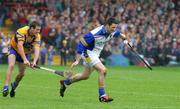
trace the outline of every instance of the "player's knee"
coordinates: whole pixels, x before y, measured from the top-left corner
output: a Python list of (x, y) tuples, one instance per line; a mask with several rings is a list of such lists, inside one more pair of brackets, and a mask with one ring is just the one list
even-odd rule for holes
[(98, 71), (102, 74), (105, 75), (107, 70), (105, 69), (107, 68), (102, 68)]
[(22, 75), (24, 75), (25, 70), (24, 72), (24, 70), (19, 70), (19, 74)]
[(15, 65), (10, 64), (9, 67), (10, 70), (13, 70), (14, 66)]
[(83, 74), (82, 75), (82, 79), (85, 80), (89, 78), (89, 75)]
[(87, 80), (89, 77), (90, 76), (85, 76), (84, 75), (83, 80)]
[(23, 69), (19, 69), (19, 73), (23, 75), (24, 75), (25, 69), (21, 68)]
[(25, 74), (20, 72), (19, 75), (19, 76), (23, 77)]

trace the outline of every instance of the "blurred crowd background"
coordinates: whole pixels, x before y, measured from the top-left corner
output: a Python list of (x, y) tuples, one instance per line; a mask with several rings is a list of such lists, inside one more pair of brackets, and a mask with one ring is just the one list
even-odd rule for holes
[[(33, 21), (38, 21), (42, 26), (42, 33), (41, 54), (39, 62), (41, 64), (47, 64), (51, 65), (55, 64), (62, 65), (66, 65), (74, 61), (76, 52), (76, 47), (79, 39), (89, 31), (104, 23), (106, 19), (112, 16), (120, 20), (119, 28), (121, 28), (122, 33), (126, 34), (129, 38), (130, 42), (133, 46), (136, 51), (142, 55), (150, 64), (159, 66), (174, 65), (179, 65), (180, 61), (180, 0), (0, 0), (0, 63), (7, 63), (8, 44), (11, 36), (13, 38), (13, 33), (19, 28), (23, 26), (27, 25)], [(128, 46), (124, 45), (122, 38), (114, 39), (107, 43), (101, 55), (101, 59), (105, 65), (130, 65), (134, 64), (141, 65), (142, 63), (138, 60), (136, 55), (132, 53)]]

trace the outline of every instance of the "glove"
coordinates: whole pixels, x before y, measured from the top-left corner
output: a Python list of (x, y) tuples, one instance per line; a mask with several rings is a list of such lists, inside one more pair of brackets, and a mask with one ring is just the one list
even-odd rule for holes
[(122, 41), (126, 44), (128, 44), (128, 41), (126, 40)]

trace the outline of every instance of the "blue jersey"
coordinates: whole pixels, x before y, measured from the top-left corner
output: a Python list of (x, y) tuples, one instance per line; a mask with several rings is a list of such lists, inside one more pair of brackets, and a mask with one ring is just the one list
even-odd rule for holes
[(108, 33), (105, 29), (105, 27), (106, 26), (102, 25), (98, 27), (89, 32), (81, 38), (81, 39), (78, 45), (77, 49), (77, 53), (81, 54), (84, 53), (85, 53), (89, 51), (93, 52), (99, 56), (101, 51), (102, 51), (103, 47), (104, 47), (105, 43), (114, 37), (116, 37), (120, 36), (120, 31), (121, 30), (117, 29), (113, 32), (112, 33)]

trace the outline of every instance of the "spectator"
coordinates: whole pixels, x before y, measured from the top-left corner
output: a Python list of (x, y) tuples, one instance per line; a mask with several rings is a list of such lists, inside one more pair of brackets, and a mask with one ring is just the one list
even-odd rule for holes
[(40, 59), (41, 65), (44, 65), (46, 61), (46, 58), (47, 50), (45, 42), (42, 42), (40, 53), (41, 57), (40, 55)]
[(8, 45), (10, 41), (10, 40), (7, 36), (3, 36), (5, 37), (3, 38), (1, 46), (2, 46), (2, 63), (7, 64), (8, 60), (7, 58), (8, 52)]
[(55, 52), (54, 46), (52, 45), (50, 45), (48, 49), (48, 65), (53, 65), (53, 59)]
[(2, 64), (2, 56), (3, 58), (2, 49), (2, 42), (0, 38), (0, 64)]
[(105, 45), (105, 46), (100, 55), (100, 59), (104, 65), (108, 65), (106, 64), (110, 63), (110, 59), (108, 57), (112, 54), (111, 50), (111, 46), (109, 45)]
[(67, 58), (69, 54), (69, 47), (67, 46), (67, 42), (68, 41), (64, 40), (63, 39), (62, 46), (60, 49), (61, 65), (62, 65), (66, 66), (67, 64)]

